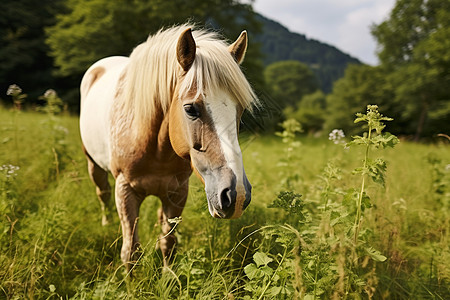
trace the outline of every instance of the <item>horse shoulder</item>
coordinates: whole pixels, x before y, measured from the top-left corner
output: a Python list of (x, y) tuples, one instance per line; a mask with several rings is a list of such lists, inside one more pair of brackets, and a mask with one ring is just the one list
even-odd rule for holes
[(178, 156), (173, 149), (169, 138), (168, 117), (158, 121), (152, 122), (155, 127), (150, 127), (146, 129), (135, 132), (129, 130), (129, 122), (125, 119), (118, 117), (113, 127), (116, 131), (112, 136), (111, 171), (116, 178), (121, 173), (130, 184), (134, 188), (147, 195), (153, 195), (161, 197), (165, 197), (169, 191), (175, 191), (186, 187), (190, 175), (192, 171), (189, 160)]

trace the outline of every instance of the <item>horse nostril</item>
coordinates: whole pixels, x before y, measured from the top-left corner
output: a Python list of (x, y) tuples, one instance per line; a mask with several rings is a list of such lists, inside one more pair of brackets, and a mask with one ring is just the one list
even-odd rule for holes
[(228, 188), (224, 188), (220, 194), (220, 201), (222, 208), (223, 209), (227, 209), (231, 207), (233, 201), (232, 200), (232, 191)]
[(195, 142), (193, 146), (194, 149), (201, 152), (202, 150), (202, 144), (198, 142)]

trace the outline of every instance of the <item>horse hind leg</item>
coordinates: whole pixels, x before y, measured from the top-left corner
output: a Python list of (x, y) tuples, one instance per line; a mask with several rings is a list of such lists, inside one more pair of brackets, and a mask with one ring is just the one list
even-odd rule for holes
[(111, 196), (111, 189), (110, 185), (108, 181), (108, 173), (96, 164), (89, 155), (85, 152), (87, 157), (88, 165), (88, 172), (91, 179), (96, 186), (96, 193), (100, 203), (102, 212), (102, 225), (104, 226), (109, 224), (111, 217), (111, 206), (110, 202)]

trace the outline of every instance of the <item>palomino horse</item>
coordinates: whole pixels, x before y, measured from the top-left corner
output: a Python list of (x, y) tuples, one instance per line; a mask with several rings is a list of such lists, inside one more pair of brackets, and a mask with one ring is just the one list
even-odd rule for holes
[(244, 170), (242, 156), (238, 141), (238, 131), (241, 115), (245, 109), (251, 109), (258, 100), (239, 67), (247, 49), (247, 35), (245, 30), (233, 44), (228, 45), (213, 33), (200, 30), (192, 31), (188, 24), (158, 32), (135, 48), (130, 57), (108, 57), (97, 62), (88, 69), (81, 82), (81, 112), (80, 121), (81, 137), (87, 158), (90, 177), (95, 184), (98, 197), (102, 206), (104, 224), (108, 222), (106, 211), (111, 194), (108, 182), (108, 171), (115, 177), (115, 201), (122, 228), (123, 240), (121, 259), (127, 266), (136, 259), (135, 255), (138, 245), (137, 223), (140, 205), (146, 196), (153, 195), (160, 197), (163, 206), (158, 213), (162, 231), (160, 246), (165, 263), (177, 240), (171, 232), (172, 226), (167, 219), (181, 216), (187, 198), (189, 177), (194, 169), (204, 183), (210, 215), (217, 218), (239, 218), (251, 200), (251, 187)]

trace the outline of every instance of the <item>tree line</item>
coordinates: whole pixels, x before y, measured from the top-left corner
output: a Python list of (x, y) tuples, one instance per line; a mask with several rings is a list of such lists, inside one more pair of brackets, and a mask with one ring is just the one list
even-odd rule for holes
[[(334, 82), (331, 93), (326, 95), (314, 86), (313, 79), (306, 69), (300, 71), (300, 64), (295, 61), (274, 63), (265, 69), (266, 82), (271, 89), (271, 95), (277, 99), (283, 99), (282, 103), (283, 117), (296, 119), (304, 125), (304, 130), (310, 133), (314, 133), (322, 131), (326, 133), (335, 128), (343, 129), (348, 135), (358, 134), (360, 130), (353, 122), (353, 116), (370, 104), (376, 104), (395, 120), (388, 125), (390, 132), (417, 141), (424, 137), (435, 137), (439, 134), (450, 135), (450, 2), (446, 0), (398, 0), (388, 18), (380, 24), (372, 26), (371, 31), (378, 44), (377, 53), (380, 63), (376, 66), (357, 64), (348, 66), (343, 77)], [(300, 78), (299, 72), (310, 79)], [(299, 83), (309, 82), (306, 86)]]
[[(166, 1), (162, 0), (136, 0), (132, 1), (124, 0), (111, 1), (105, 0), (43, 0), (38, 2), (31, 0), (8, 0), (0, 2), (0, 41), (2, 45), (0, 52), (0, 90), (5, 91), (10, 84), (17, 83), (34, 99), (48, 87), (54, 87), (74, 111), (78, 109), (78, 88), (82, 75), (93, 62), (104, 57), (114, 55), (129, 55), (135, 46), (145, 41), (148, 35), (157, 32), (160, 28), (188, 22), (203, 25), (207, 27), (220, 29), (220, 33), (230, 40), (235, 40), (244, 27), (254, 34), (260, 30), (260, 25), (255, 20), (251, 5), (232, 0), (195, 0), (191, 1), (177, 0)], [(259, 47), (253, 45), (250, 39), (249, 53), (244, 68), (251, 74), (255, 74), (254, 82), (261, 85), (262, 65), (260, 61)], [(3, 93), (0, 97), (6, 100)]]
[[(378, 104), (382, 111), (396, 119), (390, 125), (389, 131), (418, 140), (422, 137), (430, 137), (439, 133), (449, 134), (450, 128), (450, 73), (450, 3), (446, 0), (398, 0), (388, 18), (383, 22), (372, 27), (372, 33), (378, 43), (379, 66), (362, 65), (357, 61), (347, 68), (342, 78), (332, 82), (342, 74), (325, 74), (338, 70), (322, 66), (317, 66), (305, 55), (314, 50), (304, 50), (283, 39), (275, 40), (276, 30), (260, 39), (251, 39), (266, 28), (252, 8), (251, 2), (246, 4), (233, 0), (175, 0), (169, 1), (119, 0), (115, 1), (101, 0), (43, 0), (39, 2), (28, 0), (8, 1), (0, 2), (0, 90), (4, 92), (11, 83), (18, 83), (34, 100), (50, 87), (56, 90), (73, 111), (78, 110), (78, 87), (82, 74), (95, 60), (112, 55), (129, 55), (133, 48), (161, 28), (189, 21), (218, 31), (232, 42), (244, 28), (249, 31), (250, 43), (243, 68), (250, 81), (263, 101), (264, 107), (259, 116), (247, 117), (246, 122), (253, 129), (275, 130), (280, 122), (287, 118), (294, 118), (301, 122), (305, 132), (313, 134), (341, 128), (349, 135), (359, 133), (351, 115), (362, 110), (369, 104)], [(291, 55), (292, 61), (273, 61), (278, 53), (271, 54), (269, 59), (261, 52), (286, 50), (288, 44), (298, 55)], [(7, 98), (3, 92), (0, 98), (7, 102)], [(337, 59), (340, 55), (327, 53)], [(318, 51), (319, 56), (326, 52)]]

